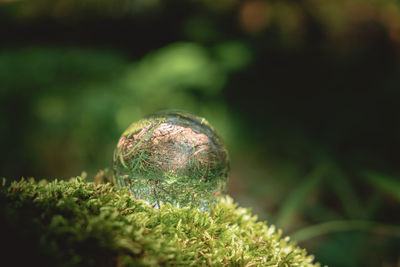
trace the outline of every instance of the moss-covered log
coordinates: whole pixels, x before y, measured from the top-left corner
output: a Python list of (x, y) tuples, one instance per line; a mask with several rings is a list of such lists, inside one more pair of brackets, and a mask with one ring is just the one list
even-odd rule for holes
[(166, 205), (159, 209), (155, 209), (143, 202), (134, 200), (131, 194), (110, 184), (95, 184), (78, 177), (67, 181), (47, 181), (22, 180), (8, 185), (4, 179), (0, 191), (0, 226), (3, 261), (11, 262), (16, 266), (179, 266), (319, 266), (313, 263), (313, 257), (307, 255), (305, 250), (298, 247), (286, 237), (282, 239), (281, 232), (263, 222), (257, 222), (257, 218), (251, 215), (249, 210), (239, 207), (228, 197), (222, 199), (208, 211), (201, 211), (197, 209), (179, 208)]

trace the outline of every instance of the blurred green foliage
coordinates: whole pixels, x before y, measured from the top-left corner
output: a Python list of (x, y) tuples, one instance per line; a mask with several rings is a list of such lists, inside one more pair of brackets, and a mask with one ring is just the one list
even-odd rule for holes
[(1, 148), (1, 174), (11, 179), (26, 175), (41, 178), (69, 178), (85, 170), (92, 176), (100, 169), (111, 165), (112, 152), (121, 133), (129, 124), (147, 114), (166, 108), (182, 109), (206, 117), (226, 141), (232, 157), (232, 172), (229, 193), (242, 204), (250, 207), (262, 218), (278, 224), (285, 232), (300, 236), (305, 247), (325, 264), (336, 266), (395, 266), (399, 263), (398, 249), (400, 241), (393, 232), (393, 225), (400, 224), (398, 150), (400, 146), (400, 111), (398, 107), (400, 76), (400, 7), (397, 1), (353, 0), (319, 1), (313, 0), (283, 1), (251, 0), (152, 1), (134, 0), (92, 1), (35, 0), (31, 1), (9, 1), (0, 4), (0, 90)]

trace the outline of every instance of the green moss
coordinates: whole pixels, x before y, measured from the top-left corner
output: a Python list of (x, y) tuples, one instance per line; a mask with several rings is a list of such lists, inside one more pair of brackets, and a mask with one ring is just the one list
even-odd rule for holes
[(286, 237), (282, 239), (281, 232), (263, 222), (257, 222), (257, 218), (251, 215), (249, 210), (239, 207), (228, 197), (222, 199), (209, 211), (201, 211), (197, 209), (178, 208), (167, 205), (154, 209), (143, 202), (134, 200), (131, 194), (110, 184), (95, 184), (78, 177), (67, 181), (39, 182), (32, 180), (23, 180), (7, 185), (4, 179), (0, 189), (0, 230), (4, 261), (13, 260), (13, 265), (46, 266), (220, 266), (320, 266), (312, 263), (313, 257), (307, 255), (305, 250), (298, 247)]

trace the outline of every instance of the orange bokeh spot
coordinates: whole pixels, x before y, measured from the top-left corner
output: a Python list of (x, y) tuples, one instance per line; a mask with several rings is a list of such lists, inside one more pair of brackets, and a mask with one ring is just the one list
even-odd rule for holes
[(250, 33), (257, 33), (265, 29), (269, 23), (270, 20), (268, 4), (266, 2), (259, 0), (254, 0), (252, 1), (246, 1), (240, 9), (239, 15), (239, 19), (240, 23), (245, 30)]

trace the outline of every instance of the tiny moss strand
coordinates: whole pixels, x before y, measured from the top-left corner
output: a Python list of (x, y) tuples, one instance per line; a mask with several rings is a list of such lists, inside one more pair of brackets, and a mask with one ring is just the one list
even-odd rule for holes
[(140, 145), (141, 143), (142, 145), (143, 141), (150, 137), (154, 132), (161, 124), (161, 122), (158, 123), (152, 127), (152, 128), (140, 141), (136, 144), (135, 145), (129, 152), (124, 155), (124, 156), (128, 156), (132, 154)]
[(119, 157), (120, 161), (124, 168), (128, 169), (128, 167), (125, 162), (123, 158), (123, 154), (121, 154), (123, 153), (119, 154)]

